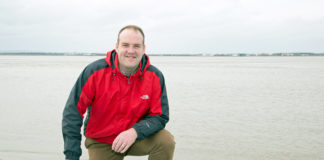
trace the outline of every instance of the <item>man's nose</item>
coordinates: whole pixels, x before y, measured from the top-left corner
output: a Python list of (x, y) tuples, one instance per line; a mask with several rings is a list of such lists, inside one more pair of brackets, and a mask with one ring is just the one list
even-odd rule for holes
[(133, 53), (135, 52), (135, 47), (129, 47), (128, 50), (128, 52)]

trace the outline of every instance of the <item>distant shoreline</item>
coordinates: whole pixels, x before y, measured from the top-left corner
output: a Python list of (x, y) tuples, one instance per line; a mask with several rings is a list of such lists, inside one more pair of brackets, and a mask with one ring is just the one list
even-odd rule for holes
[[(198, 54), (149, 54), (149, 56), (201, 56), (212, 57), (216, 56), (229, 57), (243, 57), (250, 56), (248, 57), (255, 56), (324, 56), (324, 53), (301, 52), (292, 52), (290, 53), (230, 53), (210, 54), (202, 54), (204, 53)], [(106, 56), (106, 53), (65, 53), (45, 52), (2, 52), (0, 55), (17, 55), (36, 56)]]

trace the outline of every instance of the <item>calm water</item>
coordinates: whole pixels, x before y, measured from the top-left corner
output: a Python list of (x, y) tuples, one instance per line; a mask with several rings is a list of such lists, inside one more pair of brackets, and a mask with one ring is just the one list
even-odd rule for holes
[[(151, 61), (165, 74), (169, 98), (171, 119), (166, 128), (174, 134), (177, 142), (175, 156), (175, 160), (212, 160), (216, 159), (239, 160), (324, 160), (324, 57), (151, 57)], [(62, 111), (70, 91), (78, 75), (87, 64), (101, 57), (73, 56), (0, 56), (0, 110), (0, 160), (39, 160), (44, 159), (51, 160), (64, 159), (63, 152), (63, 143), (61, 128)], [(147, 159), (142, 157), (127, 157), (126, 160), (141, 159)], [(87, 152), (84, 148), (82, 159), (87, 159)]]

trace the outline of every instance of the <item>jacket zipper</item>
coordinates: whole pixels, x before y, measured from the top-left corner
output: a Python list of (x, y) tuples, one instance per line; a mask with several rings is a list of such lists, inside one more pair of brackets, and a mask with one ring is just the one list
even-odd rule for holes
[(130, 76), (126, 76), (127, 80), (128, 80), (128, 84), (130, 84)]

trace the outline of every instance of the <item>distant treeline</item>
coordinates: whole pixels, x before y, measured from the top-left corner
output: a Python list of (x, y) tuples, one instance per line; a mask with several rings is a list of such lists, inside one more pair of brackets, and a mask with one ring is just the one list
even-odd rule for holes
[(38, 55), (42, 55), (57, 56), (103, 56), (107, 54), (103, 53), (70, 53), (54, 52), (3, 52), (1, 53), (0, 54), (1, 55), (36, 55), (34, 56)]
[[(151, 56), (233, 56), (237, 57), (237, 56), (241, 57), (248, 56), (324, 56), (324, 53), (301, 52), (295, 52), (297, 53), (224, 53), (212, 54), (208, 53), (190, 54), (183, 53), (175, 54), (148, 54)], [(48, 52), (0, 52), (0, 55), (39, 55), (62, 56), (104, 56), (107, 54), (105, 53), (66, 53)]]

